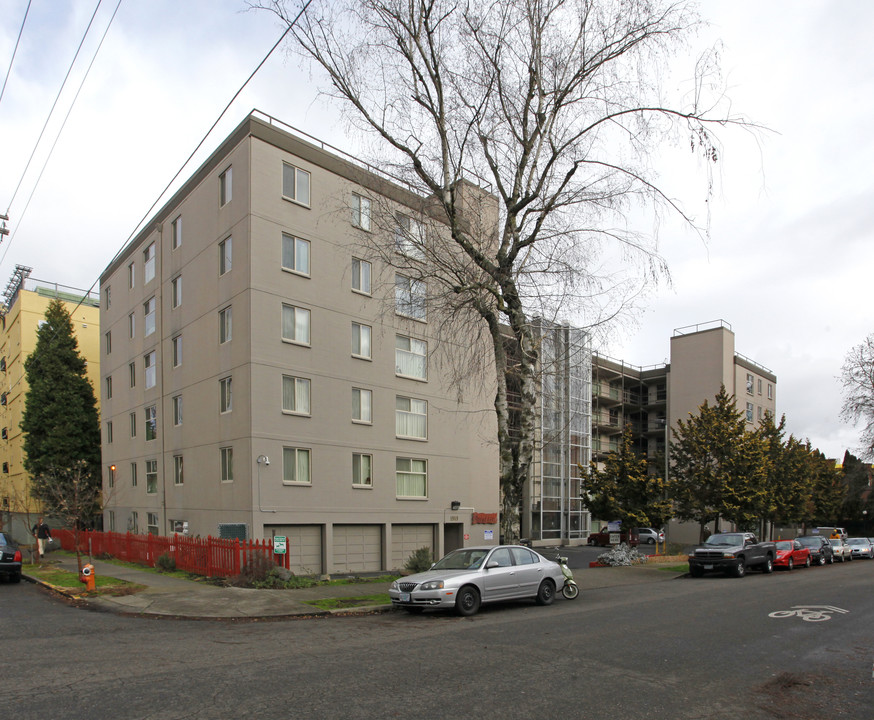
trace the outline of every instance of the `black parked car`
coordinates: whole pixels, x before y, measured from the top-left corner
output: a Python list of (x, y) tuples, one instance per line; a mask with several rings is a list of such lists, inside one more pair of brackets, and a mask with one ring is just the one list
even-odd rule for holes
[(809, 549), (812, 565), (819, 565), (832, 564), (834, 561), (834, 552), (832, 547), (827, 538), (819, 535), (809, 535), (796, 538), (803, 546)]
[(18, 547), (8, 535), (4, 533), (0, 533), (0, 576), (6, 575), (12, 582), (21, 582), (22, 555)]

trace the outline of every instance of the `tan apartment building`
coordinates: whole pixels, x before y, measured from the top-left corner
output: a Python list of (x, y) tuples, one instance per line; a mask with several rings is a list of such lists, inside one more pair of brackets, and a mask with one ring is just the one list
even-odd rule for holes
[(470, 380), (459, 387), (445, 359), (455, 351), (451, 341), (437, 336), (438, 320), (428, 306), (426, 288), (367, 254), (361, 233), (383, 232), (386, 211), (400, 223), (413, 223), (423, 200), (384, 175), (268, 117), (255, 113), (247, 117), (101, 274), (101, 291), (113, 299), (101, 312), (103, 423), (112, 423), (112, 436), (103, 435), (105, 530), (250, 538), (287, 536), (293, 571), (323, 573), (399, 569), (414, 550), (427, 545), (437, 556), (457, 546), (498, 542), (498, 458), (493, 407), (494, 383)]
[(80, 354), (87, 362), (87, 375), (99, 399), (100, 361), (99, 301), (96, 293), (31, 278), (32, 268), (18, 265), (9, 280), (0, 304), (0, 436), (0, 509), (4, 525), (20, 541), (24, 541), (42, 508), (30, 494), (30, 480), (24, 469), (23, 435), (20, 428), (28, 387), (25, 375), (24, 362), (35, 349), (38, 329), (43, 321), (50, 301), (59, 298), (70, 313)]

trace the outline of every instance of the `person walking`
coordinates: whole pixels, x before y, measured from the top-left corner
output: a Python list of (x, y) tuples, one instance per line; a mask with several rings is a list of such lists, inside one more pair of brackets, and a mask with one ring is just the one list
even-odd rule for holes
[(37, 524), (33, 526), (32, 531), (33, 535), (37, 538), (38, 548), (38, 552), (41, 560), (45, 554), (46, 550), (46, 544), (52, 541), (51, 531), (48, 525), (44, 521), (43, 517), (39, 517)]

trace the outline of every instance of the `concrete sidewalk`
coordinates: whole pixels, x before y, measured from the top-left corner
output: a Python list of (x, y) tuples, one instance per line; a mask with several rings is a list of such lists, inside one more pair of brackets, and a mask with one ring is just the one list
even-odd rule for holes
[[(97, 560), (93, 562), (96, 576), (108, 576), (145, 586), (144, 590), (134, 594), (115, 597), (107, 595), (82, 599), (95, 609), (125, 614), (194, 619), (247, 619), (291, 617), (391, 610), (391, 605), (385, 605), (328, 611), (309, 605), (307, 601), (329, 598), (368, 596), (388, 592), (389, 582), (358, 583), (346, 585), (322, 585), (311, 588), (287, 590), (272, 590), (223, 587), (204, 582), (190, 581), (145, 570), (140, 570)], [(582, 594), (591, 589), (651, 583), (673, 579), (683, 574), (667, 572), (652, 566), (582, 569), (574, 575)], [(76, 558), (68, 556), (49, 556), (49, 561), (66, 570), (77, 572)], [(33, 582), (41, 583), (24, 572), (24, 577)], [(57, 587), (53, 590), (72, 596)]]

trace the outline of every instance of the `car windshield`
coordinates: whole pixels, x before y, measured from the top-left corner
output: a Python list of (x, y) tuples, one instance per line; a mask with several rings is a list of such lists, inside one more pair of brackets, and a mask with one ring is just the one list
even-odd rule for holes
[(851, 538), (847, 540), (847, 544), (854, 545), (864, 545), (866, 546), (870, 543), (866, 539), (860, 538)]
[(802, 545), (807, 546), (815, 547), (816, 546), (821, 545), (821, 540), (817, 538), (801, 537), (797, 539)]
[(779, 550), (783, 550), (785, 551), (793, 549), (793, 541), (780, 541), (776, 543), (776, 548)]
[(450, 553), (445, 556), (434, 565), (432, 569), (439, 570), (478, 569), (481, 565), (488, 552), (486, 549), (460, 549)]
[(829, 543), (834, 546), (841, 546), (843, 542), (839, 539), (833, 538), (834, 539), (829, 539)]
[(743, 545), (744, 543), (743, 535), (739, 534), (716, 534), (710, 536), (705, 543), (707, 545), (732, 546)]

